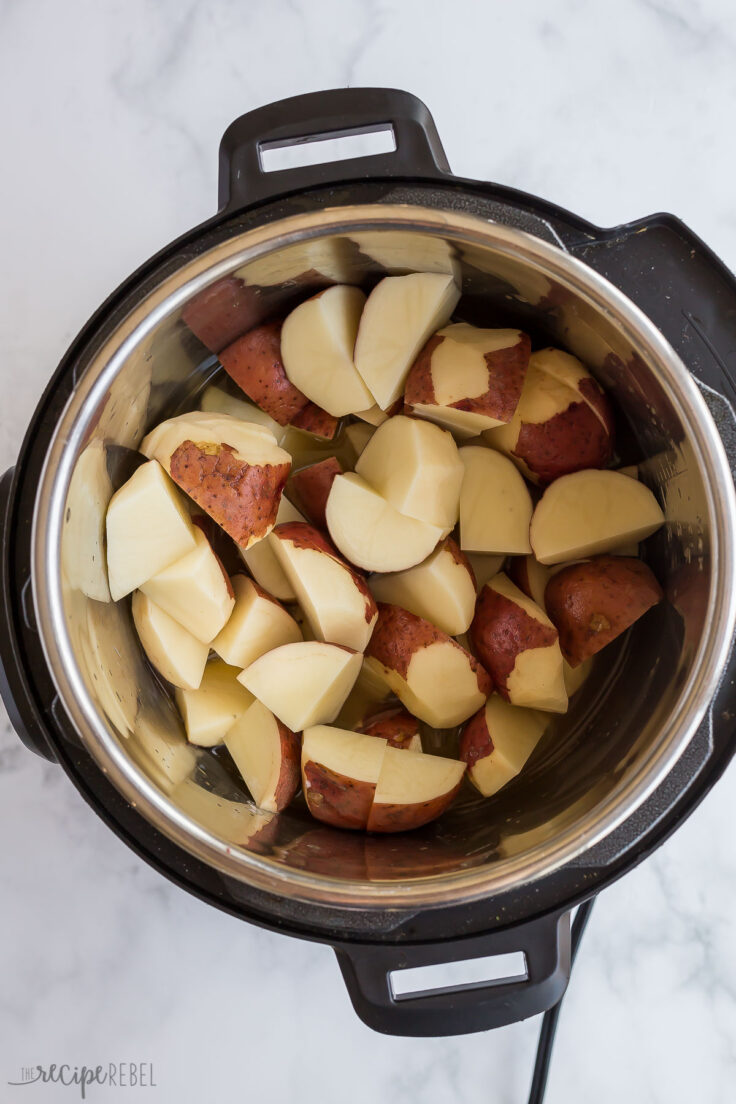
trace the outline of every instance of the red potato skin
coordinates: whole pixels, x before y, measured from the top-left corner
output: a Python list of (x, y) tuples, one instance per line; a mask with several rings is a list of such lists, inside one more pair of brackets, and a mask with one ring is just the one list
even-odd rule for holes
[(356, 780), (342, 775), (321, 764), (310, 761), (303, 766), (303, 791), (310, 813), (314, 818), (332, 826), (357, 830), (366, 829), (375, 791), (375, 784)]
[(331, 440), (335, 437), (339, 424), (339, 420), (313, 403), (309, 401), (292, 420), (291, 425), (298, 429), (324, 439)]
[(226, 444), (202, 447), (187, 439), (176, 449), (170, 460), (170, 473), (175, 482), (239, 545), (246, 545), (252, 537), (260, 538), (266, 535), (274, 525), (282, 491), (290, 470), (290, 464), (254, 466), (236, 458), (233, 448)]
[(368, 819), (367, 828), (369, 832), (384, 833), (402, 832), (416, 829), (438, 818), (449, 806), (460, 788), (462, 780), (449, 792), (426, 802), (410, 804), (373, 803)]
[(493, 742), (487, 726), (484, 706), (465, 724), (460, 737), (458, 758), (466, 763), (470, 770), (475, 763), (491, 754), (494, 748)]
[(559, 639), (555, 628), (546, 625), (529, 616), (523, 609), (510, 599), (486, 585), (482, 589), (477, 602), (475, 615), (469, 631), (471, 641), (481, 661), (489, 672), (499, 693), (509, 701), (508, 681), (520, 653), (530, 649), (551, 646)]
[(312, 524), (326, 530), (326, 520), (325, 513), (327, 500), (334, 478), (344, 472), (340, 463), (335, 457), (329, 457), (291, 474), (288, 489), (290, 499), (298, 510), (306, 516)]
[(419, 734), (420, 728), (418, 720), (400, 705), (380, 711), (364, 721), (358, 731), (364, 734), (386, 739), (389, 746), (400, 749), (408, 749), (411, 738)]
[(610, 643), (663, 598), (662, 588), (647, 565), (636, 558), (601, 556), (563, 569), (550, 579), (544, 594), (550, 618), (557, 627), (562, 651), (570, 665), (575, 667)]
[(284, 541), (288, 541), (298, 548), (318, 550), (328, 555), (348, 571), (364, 599), (365, 605), (365, 620), (368, 625), (375, 616), (378, 608), (364, 577), (342, 557), (319, 530), (312, 526), (302, 522), (288, 522), (277, 525), (273, 531), (276, 537)]
[(220, 363), (227, 373), (245, 394), (280, 425), (288, 425), (308, 403), (307, 397), (288, 380), (281, 356), (281, 322), (271, 322), (253, 329), (222, 350), (219, 356)]
[[(567, 408), (544, 423), (522, 423), (517, 440), (512, 452), (523, 461), (541, 484), (548, 484), (563, 475), (585, 469), (606, 467), (611, 460), (613, 449), (613, 434), (602, 425), (600, 420), (585, 401), (571, 403)], [(596, 386), (592, 380), (581, 382), (581, 388), (588, 384)], [(605, 398), (600, 392), (600, 398), (605, 402)]]
[[(449, 405), (451, 409), (488, 415), (502, 422), (510, 421), (518, 404), (531, 352), (530, 337), (520, 332), (518, 343), (506, 348), (487, 353), (485, 358), (488, 369), (489, 389), (482, 395), (456, 401)], [(446, 339), (436, 333), (425, 345), (411, 369), (405, 385), (404, 401), (407, 407), (412, 407), (416, 404), (437, 405), (431, 373), (431, 362), (434, 351)]]
[(410, 662), (416, 652), (437, 642), (448, 642), (465, 655), (477, 680), (479, 691), (487, 696), (492, 691), (493, 683), (487, 670), (455, 640), (427, 621), (398, 606), (379, 602), (377, 606), (379, 616), (365, 654), (374, 658), (406, 679)]
[(300, 764), (301, 754), (301, 736), (288, 728), (279, 719), (275, 718), (279, 733), (281, 752), (281, 768), (274, 796), (277, 813), (281, 811), (288, 806), (298, 791), (301, 780)]
[(212, 285), (191, 299), (182, 310), (182, 320), (203, 344), (214, 353), (218, 353), (261, 320), (263, 313), (260, 293), (255, 288), (247, 287), (240, 278), (229, 276)]

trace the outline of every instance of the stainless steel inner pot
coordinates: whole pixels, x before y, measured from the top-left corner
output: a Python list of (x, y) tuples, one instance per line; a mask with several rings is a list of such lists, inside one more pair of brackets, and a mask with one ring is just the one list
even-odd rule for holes
[[(608, 282), (552, 244), (474, 216), (414, 206), (370, 205), (310, 211), (238, 234), (176, 268), (140, 301), (85, 367), (55, 431), (38, 490), (33, 525), (33, 591), (42, 645), (63, 705), (92, 757), (137, 810), (178, 845), (234, 879), (290, 898), (350, 906), (420, 907), (487, 897), (531, 882), (581, 855), (626, 819), (670, 771), (705, 715), (730, 647), (736, 615), (734, 489), (721, 441), (702, 397), (685, 367), (646, 316)], [(172, 413), (197, 406), (199, 393), (218, 371), (217, 361), (182, 322), (182, 308), (195, 294), (232, 273), (253, 289), (254, 324), (334, 280), (369, 285), (383, 274), (415, 270), (454, 271), (463, 282), (462, 317), (484, 325), (520, 324), (538, 340), (558, 343), (582, 358), (613, 397), (620, 413), (620, 463), (635, 463), (664, 508), (668, 524), (644, 546), (645, 555), (665, 587), (668, 600), (605, 651), (565, 717), (556, 719), (522, 775), (493, 799), (483, 800), (468, 789), (441, 821), (405, 836), (376, 838), (324, 828), (311, 820), (300, 801), (277, 818), (257, 811), (222, 756), (188, 746), (170, 697), (145, 662), (132, 627), (129, 599), (113, 605), (105, 592), (103, 531), (106, 502), (133, 469), (135, 447), (149, 427)]]

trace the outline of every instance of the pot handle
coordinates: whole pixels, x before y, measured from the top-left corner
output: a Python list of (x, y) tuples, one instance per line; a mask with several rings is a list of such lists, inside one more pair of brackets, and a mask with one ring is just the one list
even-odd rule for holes
[[(258, 108), (239, 117), (226, 130), (220, 143), (218, 202), (220, 212), (232, 212), (246, 205), (271, 199), (275, 196), (316, 186), (369, 177), (437, 177), (449, 172), (449, 166), (433, 119), (426, 105), (416, 97), (402, 90), (379, 88), (341, 88), (292, 97)], [(392, 130), (395, 143), (394, 151), (268, 172), (264, 171), (262, 153), (267, 150), (318, 141), (322, 139), (375, 133)]]
[(12, 487), (15, 468), (10, 468), (0, 479), (0, 695), (14, 729), (25, 746), (48, 760), (55, 761), (55, 756), (44, 730), (41, 719), (32, 701), (25, 678), (16, 630), (13, 620), (13, 593), (17, 588), (17, 582), (14, 578), (10, 557)]
[[(447, 943), (390, 946), (343, 944), (334, 948), (355, 1012), (368, 1027), (385, 1034), (418, 1037), (437, 1037), (477, 1032), (508, 1025), (541, 1013), (555, 1005), (564, 995), (570, 972), (570, 912), (542, 918), (507, 930), (470, 937)], [(525, 975), (396, 995), (391, 975), (407, 969), (461, 962), (522, 951), (527, 965)]]

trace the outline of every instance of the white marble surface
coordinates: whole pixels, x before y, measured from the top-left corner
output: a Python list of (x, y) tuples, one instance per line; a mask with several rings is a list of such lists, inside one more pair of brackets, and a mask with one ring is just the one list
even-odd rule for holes
[[(297, 92), (347, 84), (406, 87), (424, 98), (432, 109), (454, 170), (541, 193), (603, 225), (669, 208), (686, 219), (732, 266), (736, 265), (735, 153), (732, 126), (736, 88), (736, 11), (729, 0), (622, 0), (617, 5), (578, 0), (438, 4), (435, 0), (243, 0), (235, 2), (0, 0), (0, 99), (3, 109), (0, 185), (0, 344), (4, 390), (0, 413), (0, 464), (11, 464), (39, 392), (73, 334), (111, 288), (146, 256), (215, 209), (217, 142), (230, 119), (252, 107)], [(381, 1038), (353, 1017), (331, 951), (255, 930), (203, 906), (143, 866), (92, 814), (58, 770), (25, 752), (5, 722), (0, 740), (0, 1100), (76, 1099), (72, 1089), (5, 1087), (27, 1063), (153, 1060), (159, 1101), (268, 1099), (309, 1101), (515, 1104), (526, 1099), (537, 1026), (534, 1022), (483, 1036), (429, 1042)], [(736, 775), (732, 771), (670, 843), (599, 901), (566, 1005), (549, 1087), (549, 1104), (594, 1100), (599, 1104), (731, 1104), (736, 1097), (736, 856), (732, 840)], [(91, 1100), (125, 1098), (124, 1090), (91, 1090)]]

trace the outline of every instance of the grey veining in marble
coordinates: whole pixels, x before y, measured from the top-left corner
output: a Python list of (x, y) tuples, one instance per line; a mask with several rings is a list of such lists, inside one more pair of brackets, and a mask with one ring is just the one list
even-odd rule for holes
[[(4, 392), (0, 410), (0, 464), (12, 464), (29, 414), (67, 343), (112, 287), (150, 253), (215, 210), (218, 137), (235, 115), (271, 100), (322, 87), (372, 84), (407, 88), (427, 100), (455, 171), (537, 192), (605, 226), (666, 208), (680, 215), (732, 266), (736, 265), (734, 109), (736, 105), (736, 7), (727, 0), (623, 0), (615, 5), (583, 0), (510, 4), (494, 0), (255, 0), (232, 2), (0, 0), (0, 101), (3, 105), (0, 186), (0, 343)], [(528, 1023), (478, 1038), (415, 1042), (372, 1035), (352, 1014), (331, 951), (263, 932), (206, 908), (147, 869), (97, 820), (58, 770), (23, 751), (5, 722), (0, 741), (0, 1101), (72, 1100), (75, 1091), (51, 1086), (7, 1088), (23, 1064), (61, 1062), (153, 1061), (158, 1088), (148, 1095), (162, 1102), (258, 1100), (409, 1104), (513, 1104), (525, 1100), (538, 1024)], [(734, 1104), (736, 1089), (736, 852), (732, 842), (736, 779), (732, 771), (677, 835), (650, 860), (604, 895), (592, 920), (564, 1012), (549, 1090), (549, 1103)], [(127, 1099), (123, 1090), (94, 1089), (89, 1100)]]

